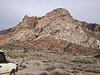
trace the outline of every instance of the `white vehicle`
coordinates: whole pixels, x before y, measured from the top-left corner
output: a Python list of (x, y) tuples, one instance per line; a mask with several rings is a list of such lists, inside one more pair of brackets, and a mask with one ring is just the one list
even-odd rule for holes
[(7, 61), (3, 51), (1, 49), (0, 51), (0, 75), (7, 75), (5, 74), (10, 75), (15, 75), (15, 72), (19, 71), (18, 70), (18, 66), (16, 64), (12, 63), (11, 64), (9, 60)]

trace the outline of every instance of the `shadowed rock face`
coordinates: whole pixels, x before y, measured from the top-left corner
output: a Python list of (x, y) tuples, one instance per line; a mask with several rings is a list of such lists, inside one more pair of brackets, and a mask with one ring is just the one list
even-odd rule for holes
[[(73, 18), (70, 14), (68, 10), (61, 8), (59, 8), (54, 10), (42, 17), (33, 17), (35, 16), (30, 17), (26, 15), (23, 19), (16, 27), (6, 30), (0, 32), (0, 41), (4, 41), (4, 43), (0, 42), (0, 45), (1, 47), (5, 45), (4, 44), (8, 45), (10, 44), (14, 44), (16, 47), (19, 43), (22, 47), (29, 48), (38, 48), (42, 50), (61, 51), (71, 51), (75, 53), (79, 53), (82, 54), (82, 49), (84, 52), (84, 54), (88, 54), (91, 48), (91, 50), (94, 50), (89, 54), (94, 53), (98, 53), (98, 51), (100, 48), (100, 30), (100, 26), (96, 24), (91, 24), (83, 22), (78, 21), (74, 19)], [(3, 38), (3, 39), (1, 38), (2, 36)], [(83, 49), (84, 47), (85, 49), (85, 50)]]

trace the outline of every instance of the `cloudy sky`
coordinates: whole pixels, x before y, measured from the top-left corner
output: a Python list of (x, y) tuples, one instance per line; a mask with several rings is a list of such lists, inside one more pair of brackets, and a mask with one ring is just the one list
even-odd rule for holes
[(42, 16), (46, 14), (48, 12), (52, 11), (54, 9), (59, 8), (63, 8), (68, 9), (72, 16), (76, 19), (81, 21), (85, 21), (95, 23), (93, 22), (98, 23), (100, 24), (100, 0), (0, 0), (0, 30), (6, 29), (12, 27), (16, 25), (22, 20), (23, 16), (27, 14), (27, 15), (32, 16)]

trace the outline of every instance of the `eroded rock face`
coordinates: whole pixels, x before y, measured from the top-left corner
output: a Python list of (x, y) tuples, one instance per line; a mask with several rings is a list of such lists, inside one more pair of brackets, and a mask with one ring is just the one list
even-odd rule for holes
[(31, 16), (33, 17), (30, 17), (26, 15), (25, 15), (22, 21), (22, 22), (19, 23), (16, 27), (16, 29), (27, 28), (34, 28), (37, 22), (37, 17)]
[(60, 8), (56, 9), (51, 12), (47, 14), (39, 20), (37, 26), (38, 28), (42, 28), (48, 25), (53, 21), (60, 18), (64, 19), (67, 18), (67, 21), (72, 21), (73, 19), (69, 12), (68, 11), (68, 10)]
[[(90, 34), (88, 35), (92, 35), (90, 36), (89, 36), (85, 34), (89, 33), (89, 31), (86, 26), (82, 23), (73, 19), (67, 10), (63, 9), (57, 9), (49, 13), (44, 17), (41, 19), (37, 25), (37, 26), (41, 26), (41, 28), (43, 28), (42, 32), (40, 33), (40, 37), (44, 38), (45, 37), (49, 37), (47, 36), (51, 37), (52, 36), (56, 38), (57, 39), (67, 40), (69, 42), (73, 43), (87, 47), (96, 48), (100, 48), (100, 44), (99, 40), (94, 38), (95, 37), (90, 37), (93, 36), (97, 35), (96, 34), (95, 32), (94, 35)], [(85, 26), (84, 28), (83, 30), (83, 26)], [(86, 22), (85, 24), (87, 24)], [(43, 26), (44, 25), (46, 26)]]
[(0, 35), (0, 47), (2, 46), (6, 46), (4, 45), (6, 44), (5, 37)]
[[(33, 17), (24, 16), (23, 20), (15, 27), (10, 29), (8, 34), (6, 30), (0, 33), (1, 34), (0, 36), (5, 36), (3, 37), (7, 40), (4, 40), (6, 43), (7, 44), (19, 42), (19, 44), (21, 43), (25, 44), (25, 42), (28, 46), (28, 42), (30, 46), (29, 47), (42, 49), (49, 50), (60, 50), (64, 51), (65, 48), (69, 48), (65, 46), (68, 46), (70, 42), (72, 44), (78, 45), (78, 47), (79, 51), (84, 50), (81, 48), (79, 48), (79, 46), (85, 47), (90, 49), (91, 48), (96, 49), (100, 49), (100, 40), (99, 42), (100, 31), (99, 33), (100, 26), (96, 24), (92, 24), (94, 26), (90, 26), (92, 25), (88, 23), (78, 21), (74, 19), (73, 18), (70, 14), (68, 10), (61, 8), (59, 8), (54, 10), (49, 13), (48, 13), (44, 16), (39, 18), (37, 17), (31, 16)], [(63, 42), (63, 43), (59, 43), (59, 41), (57, 40), (63, 41)], [(2, 43), (1, 41), (0, 44), (1, 42), (0, 46)], [(72, 46), (71, 44), (69, 47)], [(78, 52), (77, 49), (76, 52)], [(65, 45), (63, 44), (64, 43), (65, 43)], [(48, 48), (51, 47), (53, 48)], [(71, 49), (73, 49), (72, 47)], [(51, 46), (52, 45), (54, 46)]]

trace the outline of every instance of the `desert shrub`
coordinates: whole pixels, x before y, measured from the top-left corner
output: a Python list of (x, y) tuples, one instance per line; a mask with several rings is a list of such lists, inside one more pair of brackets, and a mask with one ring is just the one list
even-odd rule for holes
[(71, 62), (84, 64), (92, 64), (96, 63), (96, 60), (93, 58), (89, 58), (83, 57), (85, 58), (81, 57), (77, 57), (73, 59), (72, 58)]
[(17, 58), (18, 57), (23, 58), (27, 56), (26, 53), (22, 53), (21, 51), (21, 53), (13, 52), (10, 50), (6, 50), (5, 53), (6, 56), (12, 58)]
[(99, 58), (100, 60), (100, 54), (96, 55), (95, 54), (94, 58)]
[(47, 72), (43, 72), (38, 75), (48, 75), (48, 73)]
[(100, 70), (94, 69), (87, 69), (83, 70), (83, 71), (95, 73), (99, 73), (100, 75)]
[(96, 73), (100, 73), (100, 69), (95, 67), (94, 68), (90, 67), (94, 65), (92, 65), (90, 66), (80, 67), (76, 66), (78, 67), (73, 67), (74, 70), (76, 70), (88, 72)]
[(70, 74), (66, 72), (61, 69), (54, 69), (56, 70), (52, 70), (52, 71), (47, 74), (49, 75), (70, 75)]
[(51, 67), (51, 65), (45, 69), (47, 70), (45, 71), (51, 71), (57, 68), (57, 67), (52, 65)]

